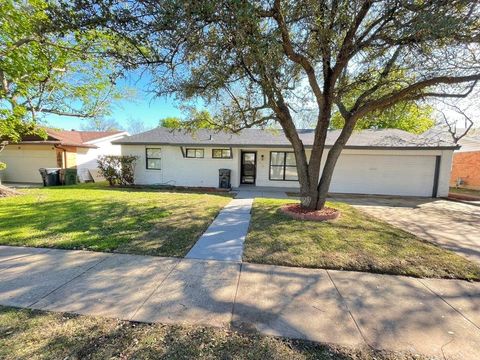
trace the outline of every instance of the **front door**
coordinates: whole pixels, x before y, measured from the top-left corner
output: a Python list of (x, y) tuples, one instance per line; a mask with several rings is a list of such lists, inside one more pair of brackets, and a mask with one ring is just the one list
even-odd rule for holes
[(256, 176), (256, 152), (243, 152), (242, 150), (241, 157), (241, 179), (240, 184), (255, 184)]

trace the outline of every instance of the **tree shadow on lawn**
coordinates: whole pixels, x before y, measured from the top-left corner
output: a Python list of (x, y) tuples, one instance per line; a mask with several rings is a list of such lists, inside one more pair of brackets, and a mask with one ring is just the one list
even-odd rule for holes
[[(0, 329), (3, 341), (18, 343), (20, 339), (25, 339), (26, 349), (12, 349), (6, 352), (6, 358), (24, 359), (29, 359), (38, 357), (92, 359), (118, 358), (165, 359), (231, 359), (235, 358), (284, 360), (309, 358), (334, 360), (365, 359), (361, 356), (351, 356), (342, 348), (306, 341), (261, 336), (257, 334), (246, 335), (224, 329), (199, 326), (183, 326), (137, 323), (111, 319), (93, 318), (67, 313), (56, 314), (34, 310), (23, 310), (5, 307), (0, 307), (0, 316), (19, 316), (21, 320), (4, 329)], [(356, 350), (351, 353), (355, 355), (360, 351)], [(29, 331), (36, 334), (28, 335)]]
[(1, 244), (8, 245), (21, 245), (41, 247), (52, 247), (68, 249), (84, 249), (100, 251), (115, 251), (139, 254), (148, 254), (170, 256), (184, 256), (213, 219), (218, 210), (213, 208), (191, 215), (191, 204), (180, 202), (163, 207), (161, 203), (136, 202), (133, 206), (127, 202), (111, 200), (66, 200), (48, 200), (43, 202), (16, 204), (3, 204), (0, 214)]
[(350, 207), (339, 205), (344, 216), (335, 221), (327, 222), (297, 221), (269, 206), (254, 210), (250, 232), (246, 240), (244, 258), (248, 261), (267, 264), (277, 264), (287, 266), (346, 270), (421, 277), (457, 278), (480, 281), (480, 266), (437, 244), (390, 225)]
[(225, 191), (221, 191), (215, 188), (198, 188), (178, 187), (172, 186), (172, 187), (149, 185), (116, 186), (110, 186), (105, 182), (101, 182), (99, 183), (84, 183), (75, 185), (61, 186), (56, 186), (45, 188), (49, 190), (61, 190), (65, 191), (69, 189), (76, 190), (91, 190), (102, 191), (125, 192), (132, 192), (163, 193), (188, 194), (209, 195), (233, 198), (235, 194)]

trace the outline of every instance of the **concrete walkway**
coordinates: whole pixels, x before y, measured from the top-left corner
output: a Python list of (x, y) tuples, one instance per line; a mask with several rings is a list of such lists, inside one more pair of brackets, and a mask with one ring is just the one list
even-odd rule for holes
[(443, 359), (478, 359), (480, 351), (480, 284), (453, 280), (421, 279), (365, 273), (284, 267), (222, 261), (212, 261), (45, 249), (0, 246), (0, 304), (21, 307), (104, 316), (136, 321), (219, 326), (259, 331), (264, 334), (270, 334), (349, 346), (370, 346), (380, 349), (416, 352)]
[(247, 235), (251, 216), (250, 214), (253, 201), (253, 197), (247, 196), (247, 197), (233, 199), (230, 203), (225, 206), (206, 231), (199, 239), (185, 257), (189, 259), (197, 259), (231, 261), (242, 262), (243, 247), (246, 235)]
[(197, 259), (241, 262), (242, 260), (244, 242), (247, 235), (251, 217), (250, 214), (254, 198), (260, 197), (275, 198), (288, 198), (287, 194), (283, 191), (273, 188), (242, 187), (233, 190), (236, 195), (234, 199), (223, 208), (203, 235), (199, 239), (185, 257), (189, 259)]

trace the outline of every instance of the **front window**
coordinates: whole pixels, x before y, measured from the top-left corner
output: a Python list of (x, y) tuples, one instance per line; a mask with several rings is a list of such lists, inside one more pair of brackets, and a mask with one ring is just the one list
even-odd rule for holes
[(161, 149), (159, 148), (147, 148), (146, 151), (146, 167), (147, 169), (160, 170), (161, 168)]
[(199, 149), (187, 148), (186, 151), (186, 157), (189, 158), (204, 158), (204, 149)]
[(232, 156), (231, 149), (213, 149), (212, 152), (212, 158), (221, 159), (227, 159), (232, 158)]
[(298, 180), (298, 176), (297, 171), (295, 157), (293, 152), (270, 152), (270, 180), (275, 180), (294, 181)]

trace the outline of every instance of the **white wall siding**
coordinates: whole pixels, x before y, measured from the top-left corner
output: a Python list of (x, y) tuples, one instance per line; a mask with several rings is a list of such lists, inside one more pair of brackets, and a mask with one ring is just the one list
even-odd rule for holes
[(89, 170), (94, 170), (98, 168), (97, 160), (99, 156), (104, 155), (121, 155), (121, 145), (117, 145), (110, 143), (113, 141), (121, 138), (126, 135), (121, 135), (119, 136), (114, 136), (96, 141), (89, 142), (93, 144), (99, 148), (77, 148), (77, 155), (76, 157), (78, 174), (81, 180), (90, 180)]
[[(438, 189), (438, 196), (444, 196), (448, 194), (448, 188), (453, 150), (361, 150), (345, 149), (339, 159), (335, 169), (330, 191), (334, 192), (389, 195), (418, 196), (432, 197), (434, 182), (436, 157), (441, 155)], [(147, 145), (122, 145), (122, 153), (140, 156), (136, 168), (136, 183), (141, 184), (169, 184), (179, 186), (218, 187), (218, 169), (227, 168), (232, 170), (232, 187), (238, 187), (240, 180), (240, 163), (241, 151), (255, 151), (257, 155), (257, 170), (256, 185), (274, 187), (299, 187), (298, 181), (278, 181), (269, 179), (270, 161), (270, 151), (292, 151), (284, 148), (233, 148), (233, 159), (212, 159), (212, 147), (198, 147), (204, 149), (205, 158), (183, 158), (180, 146), (149, 146), (162, 148), (162, 170), (147, 170), (145, 155)]]
[[(229, 159), (216, 159), (212, 158), (212, 148), (204, 148), (204, 158), (184, 158), (180, 146), (164, 146), (122, 145), (122, 154), (127, 155), (136, 155), (138, 158), (135, 170), (135, 180), (137, 184), (150, 185), (159, 185), (161, 184), (179, 186), (206, 187), (218, 187), (218, 170), (222, 168), (230, 169), (232, 172), (232, 186), (239, 186), (239, 158), (240, 154), (238, 149), (232, 149), (233, 158)], [(146, 148), (161, 148), (161, 170), (146, 169)], [(225, 147), (214, 147), (219, 149)]]
[(448, 196), (450, 183), (450, 176), (452, 168), (453, 160), (453, 151), (449, 150), (442, 150), (441, 153), (441, 159), (439, 175), (438, 191), (437, 196), (440, 197), (444, 197)]

